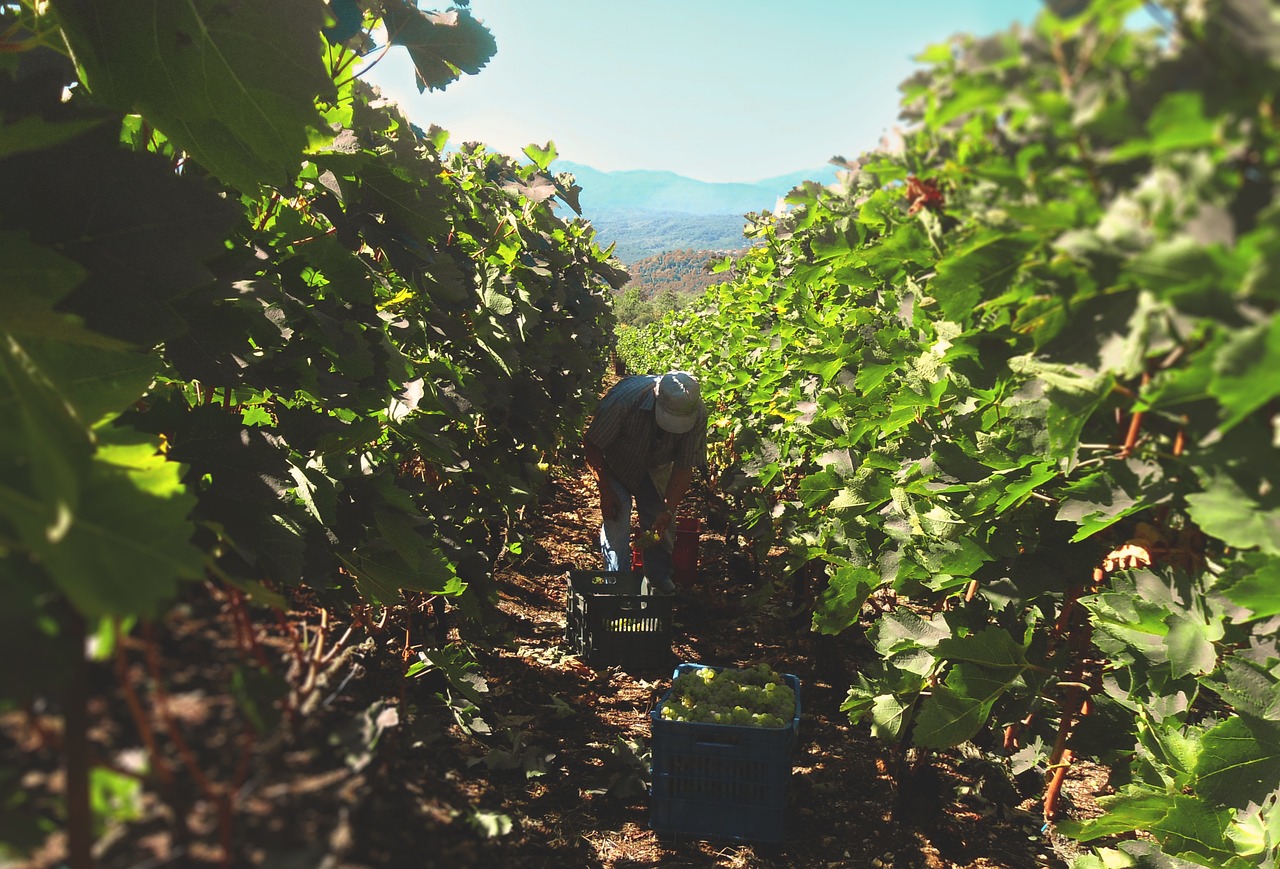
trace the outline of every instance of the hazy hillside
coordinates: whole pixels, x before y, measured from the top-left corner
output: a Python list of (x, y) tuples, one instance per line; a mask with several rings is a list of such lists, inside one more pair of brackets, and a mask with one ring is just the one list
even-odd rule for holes
[(778, 200), (806, 179), (828, 184), (835, 181), (837, 169), (831, 165), (753, 182), (733, 183), (705, 182), (664, 171), (642, 170), (606, 172), (568, 161), (556, 160), (552, 170), (573, 173), (582, 190), (579, 198), (585, 215), (595, 226), (603, 246), (616, 242), (616, 256), (629, 265), (651, 256), (674, 250), (730, 251), (746, 247), (743, 231), (745, 214), (775, 209)]
[(677, 249), (690, 249), (724, 251), (743, 249), (747, 244), (742, 232), (746, 221), (739, 215), (705, 215), (620, 209), (592, 209), (584, 206), (584, 214), (595, 226), (602, 246), (617, 242), (616, 254), (624, 263), (631, 264), (650, 256)]
[(639, 260), (628, 268), (632, 278), (622, 291), (636, 288), (642, 298), (651, 299), (666, 289), (683, 296), (700, 295), (705, 289), (729, 279), (729, 272), (711, 273), (706, 267), (709, 261), (723, 257), (722, 251), (681, 249), (662, 253)]
[(580, 200), (584, 210), (590, 213), (600, 210), (635, 210), (689, 214), (742, 215), (751, 212), (774, 209), (778, 199), (804, 180), (814, 180), (825, 184), (835, 181), (835, 166), (806, 170), (755, 182), (727, 183), (705, 182), (664, 171), (642, 170), (603, 172), (581, 164), (559, 160), (552, 165), (554, 171), (572, 172), (583, 191)]
[(680, 308), (712, 286), (730, 279), (730, 271), (712, 273), (706, 268), (710, 261), (723, 258), (725, 251), (681, 249), (662, 253), (639, 260), (629, 266), (631, 280), (614, 296), (614, 311), (620, 324), (641, 327), (660, 320), (667, 312)]

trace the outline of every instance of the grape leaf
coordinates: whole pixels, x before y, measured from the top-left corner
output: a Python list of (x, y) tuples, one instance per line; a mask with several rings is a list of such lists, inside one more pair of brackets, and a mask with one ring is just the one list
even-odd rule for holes
[(1012, 681), (997, 676), (995, 671), (969, 664), (962, 663), (955, 666), (948, 675), (946, 683), (935, 687), (930, 696), (924, 698), (914, 725), (913, 741), (922, 747), (945, 748), (954, 746), (970, 740), (986, 721), (995, 702)]
[(1148, 601), (1136, 593), (1132, 582), (1116, 580), (1116, 591), (1083, 597), (1079, 601), (1091, 612), (1096, 631), (1095, 642), (1107, 653), (1120, 661), (1133, 662), (1135, 652), (1152, 664), (1167, 663), (1169, 650), (1167, 643), (1169, 608), (1165, 605)]
[[(55, 148), (0, 160), (0, 185), (15, 202), (40, 202), (40, 208), (8, 209), (0, 216), (0, 228), (25, 233), (33, 243), (52, 250), (81, 269), (84, 277), (60, 299), (55, 309), (79, 316), (87, 328), (145, 348), (183, 331), (185, 323), (171, 308), (171, 301), (214, 279), (204, 263), (226, 250), (224, 242), (238, 207), (216, 196), (200, 178), (174, 175), (168, 161), (158, 155), (128, 152), (120, 148), (115, 131), (98, 127)], [(59, 263), (54, 290), (66, 285), (70, 276)], [(85, 342), (83, 329), (67, 337)]]
[(951, 631), (940, 619), (926, 620), (907, 610), (900, 609), (884, 616), (876, 622), (872, 639), (878, 652), (885, 657), (900, 651), (918, 648), (931, 648), (944, 639), (951, 636)]
[(541, 172), (546, 172), (550, 165), (559, 155), (553, 142), (548, 142), (544, 147), (531, 143), (524, 148), (523, 152)]
[(1083, 842), (1089, 842), (1107, 836), (1130, 832), (1139, 829), (1152, 829), (1170, 813), (1170, 796), (1164, 792), (1134, 789), (1098, 800), (1105, 803), (1107, 810), (1106, 814), (1083, 822), (1070, 820), (1059, 822), (1057, 828), (1059, 832)]
[(993, 234), (980, 237), (939, 263), (937, 276), (929, 283), (929, 292), (939, 300), (940, 310), (947, 319), (958, 321), (970, 315), (980, 300), (1000, 295), (1014, 280), (1025, 256), (1035, 243), (1034, 236), (1027, 233), (1020, 235)]
[(799, 493), (806, 506), (812, 509), (828, 501), (844, 489), (844, 480), (835, 470), (827, 469), (810, 475), (801, 480), (798, 486)]
[(1030, 465), (1028, 476), (1009, 483), (996, 505), (996, 512), (1001, 513), (1024, 502), (1036, 489), (1059, 475), (1058, 469), (1051, 464), (1037, 462)]
[(1280, 680), (1261, 666), (1236, 655), (1229, 655), (1223, 659), (1222, 668), (1213, 679), (1202, 679), (1202, 683), (1216, 691), (1223, 701), (1235, 708), (1237, 712), (1260, 719), (1280, 722)]
[(1267, 807), (1253, 803), (1237, 815), (1226, 834), (1239, 854), (1262, 860), (1275, 861), (1280, 838), (1276, 838), (1274, 826), (1275, 799), (1274, 796)]
[(73, 138), (106, 121), (105, 116), (86, 116), (53, 123), (42, 117), (29, 115), (0, 124), (0, 159), (24, 152), (33, 152), (59, 144)]
[(1265, 619), (1280, 613), (1280, 558), (1269, 557), (1254, 553), (1246, 553), (1242, 558), (1229, 566), (1222, 582), (1222, 593), (1233, 602), (1251, 611), (1253, 620)]
[(1046, 382), (1046, 394), (1049, 404), (1046, 420), (1049, 438), (1049, 456), (1056, 459), (1073, 459), (1079, 443), (1081, 431), (1094, 413), (1110, 393), (1112, 386), (1111, 378), (1105, 376), (1095, 377), (1084, 376), (1064, 366), (1050, 366), (1040, 365), (1038, 371), (1040, 378)]
[(8, 518), (30, 550), (39, 551), (50, 543), (62, 540), (80, 504), (83, 489), (82, 477), (86, 474), (92, 450), (89, 432), (23, 348), (11, 337), (0, 332), (0, 409), (4, 423), (0, 425), (0, 516)]
[(1233, 335), (1218, 351), (1214, 359), (1212, 379), (1207, 389), (1222, 403), (1224, 417), (1221, 428), (1226, 431), (1235, 426), (1250, 414), (1280, 394), (1280, 379), (1274, 375), (1280, 368), (1280, 318), (1273, 317), (1270, 322), (1243, 329)]
[(933, 650), (936, 656), (952, 661), (962, 661), (981, 665), (991, 668), (1008, 668), (1023, 671), (1028, 666), (1025, 656), (1026, 646), (1016, 641), (1005, 629), (995, 626), (989, 626), (980, 631), (961, 637), (949, 637), (939, 642)]
[(1217, 121), (1204, 115), (1204, 95), (1194, 91), (1176, 91), (1165, 95), (1147, 122), (1147, 129), (1150, 136), (1152, 150), (1157, 153), (1170, 150), (1194, 148), (1213, 144), (1216, 139)]
[(1265, 509), (1228, 476), (1223, 475), (1210, 479), (1203, 492), (1189, 494), (1186, 498), (1190, 515), (1204, 532), (1240, 549), (1258, 548), (1268, 555), (1280, 555), (1280, 509)]
[(397, 552), (408, 544), (402, 541), (395, 549), (385, 539), (368, 544), (349, 556), (339, 558), (351, 573), (362, 597), (368, 602), (392, 605), (401, 600), (400, 591), (405, 590), (433, 594), (458, 595), (465, 587), (445, 558), (422, 542), (422, 547), (413, 547), (418, 563), (411, 565)]
[(57, 337), (64, 341), (90, 345), (124, 347), (129, 345), (84, 328), (80, 317), (55, 310), (54, 305), (81, 282), (85, 271), (75, 262), (48, 248), (35, 245), (16, 233), (0, 232), (0, 256), (8, 265), (0, 277), (0, 303), (5, 311), (5, 330), (17, 336)]
[(324, 125), (314, 101), (334, 95), (334, 87), (323, 62), (321, 34), (327, 16), (324, 0), (275, 0), (269, 3), (231, 3), (219, 0), (61, 0), (55, 4), (89, 90), (99, 99), (127, 113), (140, 113), (217, 177), (248, 192), (262, 184), (281, 185), (297, 172), (304, 152)]
[(1251, 801), (1260, 801), (1273, 791), (1280, 780), (1280, 729), (1274, 724), (1237, 718), (1229, 718), (1206, 732), (1201, 738), (1200, 753), (1193, 771), (1196, 777), (1195, 786), (1196, 793), (1220, 804), (1241, 808)]
[(29, 340), (23, 344), (42, 372), (76, 411), (78, 417), (86, 425), (95, 425), (109, 414), (122, 412), (142, 396), (155, 377), (160, 365), (159, 359), (152, 354), (70, 344), (59, 341)]
[(860, 611), (868, 596), (880, 583), (879, 573), (868, 568), (841, 566), (833, 573), (821, 595), (812, 617), (813, 629), (820, 633), (832, 635), (839, 633), (857, 622)]
[(1080, 527), (1071, 539), (1072, 543), (1082, 541), (1104, 530), (1124, 518), (1149, 507), (1158, 490), (1146, 478), (1150, 470), (1139, 463), (1131, 461), (1123, 465), (1116, 464), (1108, 473), (1094, 473), (1068, 485), (1062, 491), (1064, 495), (1056, 519), (1077, 523)]
[(176, 593), (179, 581), (199, 579), (203, 574), (203, 555), (190, 542), (194, 529), (186, 517), (196, 502), (180, 483), (181, 467), (160, 455), (149, 438), (123, 434), (116, 448), (104, 448), (82, 483), (81, 497), (65, 537), (37, 548), (52, 577), (82, 613), (91, 618), (109, 615), (152, 615)]
[[(832, 512), (848, 511), (861, 513), (879, 506), (890, 498), (891, 481), (886, 475), (875, 469), (865, 466), (857, 469), (853, 476), (845, 480), (846, 486), (840, 489), (827, 507)], [(839, 457), (839, 455), (823, 457), (828, 460)]]
[(496, 52), (496, 43), (490, 31), (465, 9), (454, 9), (444, 12), (424, 12), (405, 0), (384, 0), (385, 20), (391, 43), (406, 47), (414, 64), (418, 91), (442, 89), (465, 74), (477, 74)]
[(1061, 833), (1086, 842), (1107, 836), (1143, 830), (1154, 835), (1166, 852), (1174, 856), (1193, 855), (1214, 861), (1208, 865), (1229, 866), (1235, 852), (1226, 838), (1226, 831), (1232, 817), (1231, 809), (1211, 807), (1193, 796), (1156, 791), (1133, 789), (1111, 797), (1100, 798), (1099, 802), (1107, 812), (1100, 817), (1086, 822), (1065, 821), (1057, 824)]
[[(1119, 842), (1115, 849), (1105, 849), (1099, 852), (1106, 856), (1100, 858), (1089, 855), (1078, 858), (1072, 863), (1072, 869), (1115, 869), (1122, 866), (1128, 869), (1199, 869), (1205, 865), (1202, 861), (1193, 862), (1168, 855), (1156, 843), (1145, 840), (1132, 840)], [(1058, 2), (1068, 2), (1068, 0), (1058, 0)]]
[(1023, 645), (1017, 642), (1002, 628), (991, 626), (979, 632), (962, 637), (949, 637), (940, 641), (933, 650), (936, 656), (953, 663), (943, 685), (936, 687), (931, 696), (924, 699), (915, 725), (914, 740), (922, 746), (941, 748), (953, 746), (970, 739), (986, 721), (996, 700), (1021, 678), (1028, 666)]
[(1217, 621), (1208, 623), (1203, 619), (1190, 614), (1175, 613), (1167, 619), (1169, 630), (1165, 640), (1168, 650), (1168, 657), (1175, 679), (1187, 675), (1202, 675), (1213, 671), (1217, 661), (1217, 651), (1213, 641), (1222, 637), (1222, 627)]
[(323, 33), (327, 41), (335, 45), (345, 42), (360, 32), (364, 16), (357, 0), (330, 0), (329, 7), (333, 22), (332, 26), (324, 29)]

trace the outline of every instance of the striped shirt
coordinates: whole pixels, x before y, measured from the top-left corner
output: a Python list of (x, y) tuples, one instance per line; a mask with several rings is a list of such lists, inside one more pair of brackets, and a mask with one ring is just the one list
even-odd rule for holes
[(683, 435), (666, 432), (657, 425), (654, 410), (656, 400), (655, 389), (661, 377), (657, 375), (635, 375), (620, 380), (603, 398), (585, 434), (586, 439), (602, 450), (608, 471), (630, 490), (635, 491), (647, 473), (672, 463), (676, 468), (692, 468), (706, 466), (706, 431), (707, 413), (704, 407), (695, 425)]

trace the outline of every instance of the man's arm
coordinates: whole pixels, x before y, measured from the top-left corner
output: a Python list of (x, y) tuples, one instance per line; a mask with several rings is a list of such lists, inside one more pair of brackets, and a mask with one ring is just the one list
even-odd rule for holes
[(653, 531), (660, 535), (664, 533), (674, 519), (680, 503), (691, 485), (693, 468), (674, 466), (672, 470), (666, 489), (665, 497), (666, 509), (660, 513), (654, 523)]
[(661, 535), (673, 520), (680, 503), (690, 487), (694, 467), (706, 467), (706, 415), (704, 410), (702, 417), (691, 431), (682, 436), (676, 447), (672, 471), (666, 488), (665, 497), (667, 512), (660, 513), (654, 524), (654, 530)]
[(583, 443), (585, 460), (595, 479), (599, 491), (602, 516), (605, 521), (611, 521), (619, 515), (622, 506), (609, 481), (604, 449), (620, 436), (625, 416), (625, 409), (622, 399), (637, 378), (629, 377), (615, 384), (602, 399), (584, 434)]
[(607, 521), (613, 520), (618, 516), (621, 506), (619, 501), (607, 477), (605, 460), (603, 450), (589, 439), (583, 439), (584, 458), (594, 477), (599, 491), (602, 517)]

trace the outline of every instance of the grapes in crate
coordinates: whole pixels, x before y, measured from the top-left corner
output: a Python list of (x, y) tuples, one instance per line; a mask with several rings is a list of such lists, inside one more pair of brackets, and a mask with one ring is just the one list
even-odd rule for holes
[(674, 681), (672, 690), (662, 710), (662, 719), (667, 720), (777, 728), (789, 725), (795, 713), (796, 701), (794, 692), (781, 675), (766, 664), (760, 663), (748, 669), (740, 670), (725, 669), (719, 671), (705, 667), (681, 672)]

